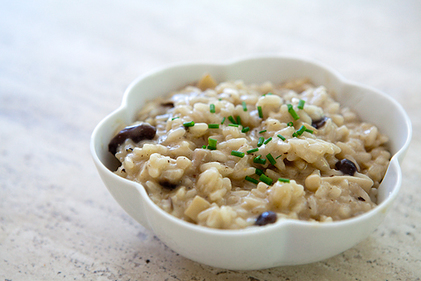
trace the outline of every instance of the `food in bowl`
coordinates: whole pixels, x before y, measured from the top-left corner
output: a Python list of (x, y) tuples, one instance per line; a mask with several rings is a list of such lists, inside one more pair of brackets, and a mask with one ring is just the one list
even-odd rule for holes
[(297, 79), (278, 85), (267, 82), (260, 84), (246, 84), (240, 80), (218, 83), (207, 74), (197, 84), (188, 86), (165, 97), (148, 102), (139, 113), (136, 122), (116, 133), (109, 145), (109, 150), (122, 163), (115, 173), (122, 177), (142, 184), (153, 202), (167, 212), (185, 221), (213, 228), (236, 229), (269, 224), (284, 218), (323, 222), (347, 219), (366, 212), (375, 207), (377, 189), (386, 172), (391, 157), (386, 145), (388, 138), (380, 133), (376, 126), (359, 120), (357, 114), (347, 107), (343, 107), (334, 100), (334, 94), (322, 86), (315, 87), (308, 79)]

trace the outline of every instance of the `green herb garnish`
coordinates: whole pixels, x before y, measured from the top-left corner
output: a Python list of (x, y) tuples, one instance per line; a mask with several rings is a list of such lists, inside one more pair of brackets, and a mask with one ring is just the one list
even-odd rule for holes
[(290, 179), (280, 178), (278, 178), (278, 181), (288, 183), (290, 182)]
[(244, 100), (243, 102), (242, 100), (242, 103), (243, 111), (247, 111), (247, 105)]
[(311, 130), (307, 128), (303, 125), (295, 132), (296, 136), (298, 136), (296, 135), (301, 136), (304, 132), (308, 132), (312, 134), (313, 134), (313, 130)]
[(290, 114), (294, 119), (294, 120), (298, 120), (300, 118), (296, 112), (293, 108), (294, 107), (290, 104), (287, 104), (288, 110), (288, 111)]
[(272, 137), (269, 138), (265, 141), (264, 142), (265, 145), (271, 141), (272, 139)]
[(236, 122), (233, 116), (229, 116), (228, 118), (230, 122), (233, 122), (231, 123), (236, 124)]
[(263, 156), (259, 155), (253, 159), (254, 164), (255, 163), (264, 165), (266, 163), (266, 159), (260, 158)]
[(279, 138), (284, 141), (286, 140), (286, 138), (279, 134), (277, 134), (278, 138)]
[(246, 176), (245, 179), (246, 180), (255, 184), (258, 184), (258, 180), (252, 178), (248, 176)]
[(253, 148), (255, 149), (251, 149), (247, 151), (247, 154), (250, 154), (258, 151), (260, 149), (258, 148)]
[(219, 124), (208, 124), (208, 128), (211, 129), (219, 129)]
[(263, 118), (263, 115), (262, 108), (263, 107), (259, 106), (256, 108), (258, 109), (258, 113), (260, 118)]
[(231, 155), (242, 158), (244, 157), (245, 153), (238, 151), (232, 150), (231, 153)]
[(271, 185), (273, 181), (272, 179), (263, 174), (261, 176), (260, 174), (259, 180), (267, 184), (267, 185)]
[(300, 98), (297, 108), (302, 110), (304, 107), (305, 101), (301, 99)]
[(263, 142), (264, 142), (264, 138), (263, 137), (259, 137), (257, 144), (258, 147), (262, 146)]
[(196, 124), (195, 123), (194, 121), (189, 121), (191, 122), (184, 122), (183, 125), (185, 127), (192, 127)]
[(266, 157), (271, 164), (274, 165), (276, 164), (276, 161), (270, 153), (269, 152)]
[(212, 138), (208, 138), (208, 149), (215, 150), (216, 148), (217, 140)]
[(303, 134), (306, 128), (303, 124), (296, 132), (297, 135), (300, 136)]

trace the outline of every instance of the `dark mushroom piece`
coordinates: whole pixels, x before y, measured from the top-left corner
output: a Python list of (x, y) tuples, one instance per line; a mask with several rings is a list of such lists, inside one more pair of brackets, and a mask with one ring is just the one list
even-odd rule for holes
[(269, 211), (265, 211), (267, 212), (263, 212), (261, 215), (260, 214), (256, 220), (255, 225), (261, 226), (272, 223), (275, 223), (277, 219), (277, 216), (275, 212)]
[(176, 189), (178, 185), (176, 184), (174, 184), (168, 181), (162, 180), (164, 181), (160, 181), (159, 183), (163, 188), (171, 191), (172, 190)]
[(321, 128), (323, 125), (324, 127), (324, 125), (328, 119), (329, 118), (325, 116), (323, 117), (319, 120), (316, 120), (312, 121), (312, 126), (317, 129)]
[(147, 123), (143, 123), (138, 125), (129, 126), (120, 131), (109, 143), (108, 148), (109, 152), (115, 155), (117, 151), (118, 146), (124, 143), (127, 139), (131, 139), (136, 143), (143, 140), (148, 139), (153, 139), (156, 134), (156, 128)]
[(168, 107), (173, 108), (174, 106), (174, 102), (170, 100), (171, 101), (166, 101), (161, 103), (161, 106), (166, 107)]
[(342, 159), (335, 164), (336, 169), (340, 170), (342, 173), (347, 174), (351, 176), (353, 176), (357, 170), (357, 168), (355, 164), (351, 161), (347, 159)]

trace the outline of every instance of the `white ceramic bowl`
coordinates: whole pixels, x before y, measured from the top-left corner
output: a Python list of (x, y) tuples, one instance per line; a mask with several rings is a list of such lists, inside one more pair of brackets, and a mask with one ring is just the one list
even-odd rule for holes
[[(146, 228), (152, 231), (169, 247), (180, 254), (192, 260), (216, 267), (237, 270), (261, 269), (285, 265), (296, 265), (319, 261), (336, 255), (352, 247), (370, 235), (383, 220), (387, 212), (398, 193), (401, 183), (402, 175), (400, 165), (411, 139), (411, 123), (403, 108), (394, 100), (382, 92), (347, 80), (331, 69), (313, 61), (292, 57), (269, 56), (271, 57), (256, 57), (224, 63), (197, 63), (177, 65), (162, 69), (143, 76), (134, 81), (125, 92), (121, 106), (100, 122), (93, 132), (91, 140), (91, 152), (96, 166), (103, 181), (112, 195), (125, 211)], [(169, 93), (197, 80), (207, 71), (219, 82), (228, 80), (241, 79), (248, 83), (270, 81), (276, 84), (292, 78), (308, 77), (317, 85), (324, 85), (329, 89), (335, 91), (339, 102), (354, 109), (363, 120), (373, 123), (390, 138), (389, 147), (393, 155), (389, 168), (383, 181), (379, 188), (378, 206), (366, 213), (357, 217), (337, 222), (327, 223), (320, 223), (292, 220), (282, 220), (270, 225), (239, 230), (218, 230), (195, 225), (176, 218), (161, 209), (151, 201), (142, 185), (122, 178), (112, 173), (118, 164), (114, 156), (108, 152), (108, 144), (119, 126), (125, 126), (135, 121), (136, 112), (143, 106), (144, 101)]]

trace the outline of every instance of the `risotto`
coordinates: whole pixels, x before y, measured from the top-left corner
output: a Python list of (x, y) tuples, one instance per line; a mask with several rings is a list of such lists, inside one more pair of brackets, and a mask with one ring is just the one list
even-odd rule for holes
[(321, 222), (342, 220), (359, 215), (375, 207), (377, 189), (386, 171), (391, 156), (385, 146), (388, 140), (374, 125), (360, 121), (357, 115), (349, 108), (341, 106), (324, 86), (315, 86), (307, 79), (298, 79), (274, 86), (271, 82), (248, 85), (241, 81), (222, 82), (218, 85), (211, 76), (205, 75), (198, 83), (147, 103), (139, 113), (135, 123), (118, 131), (109, 144), (109, 150), (122, 164), (114, 173), (120, 176), (140, 183), (144, 186), (152, 201), (165, 211), (185, 221), (212, 228), (233, 229), (265, 225), (283, 219), (295, 219)]

